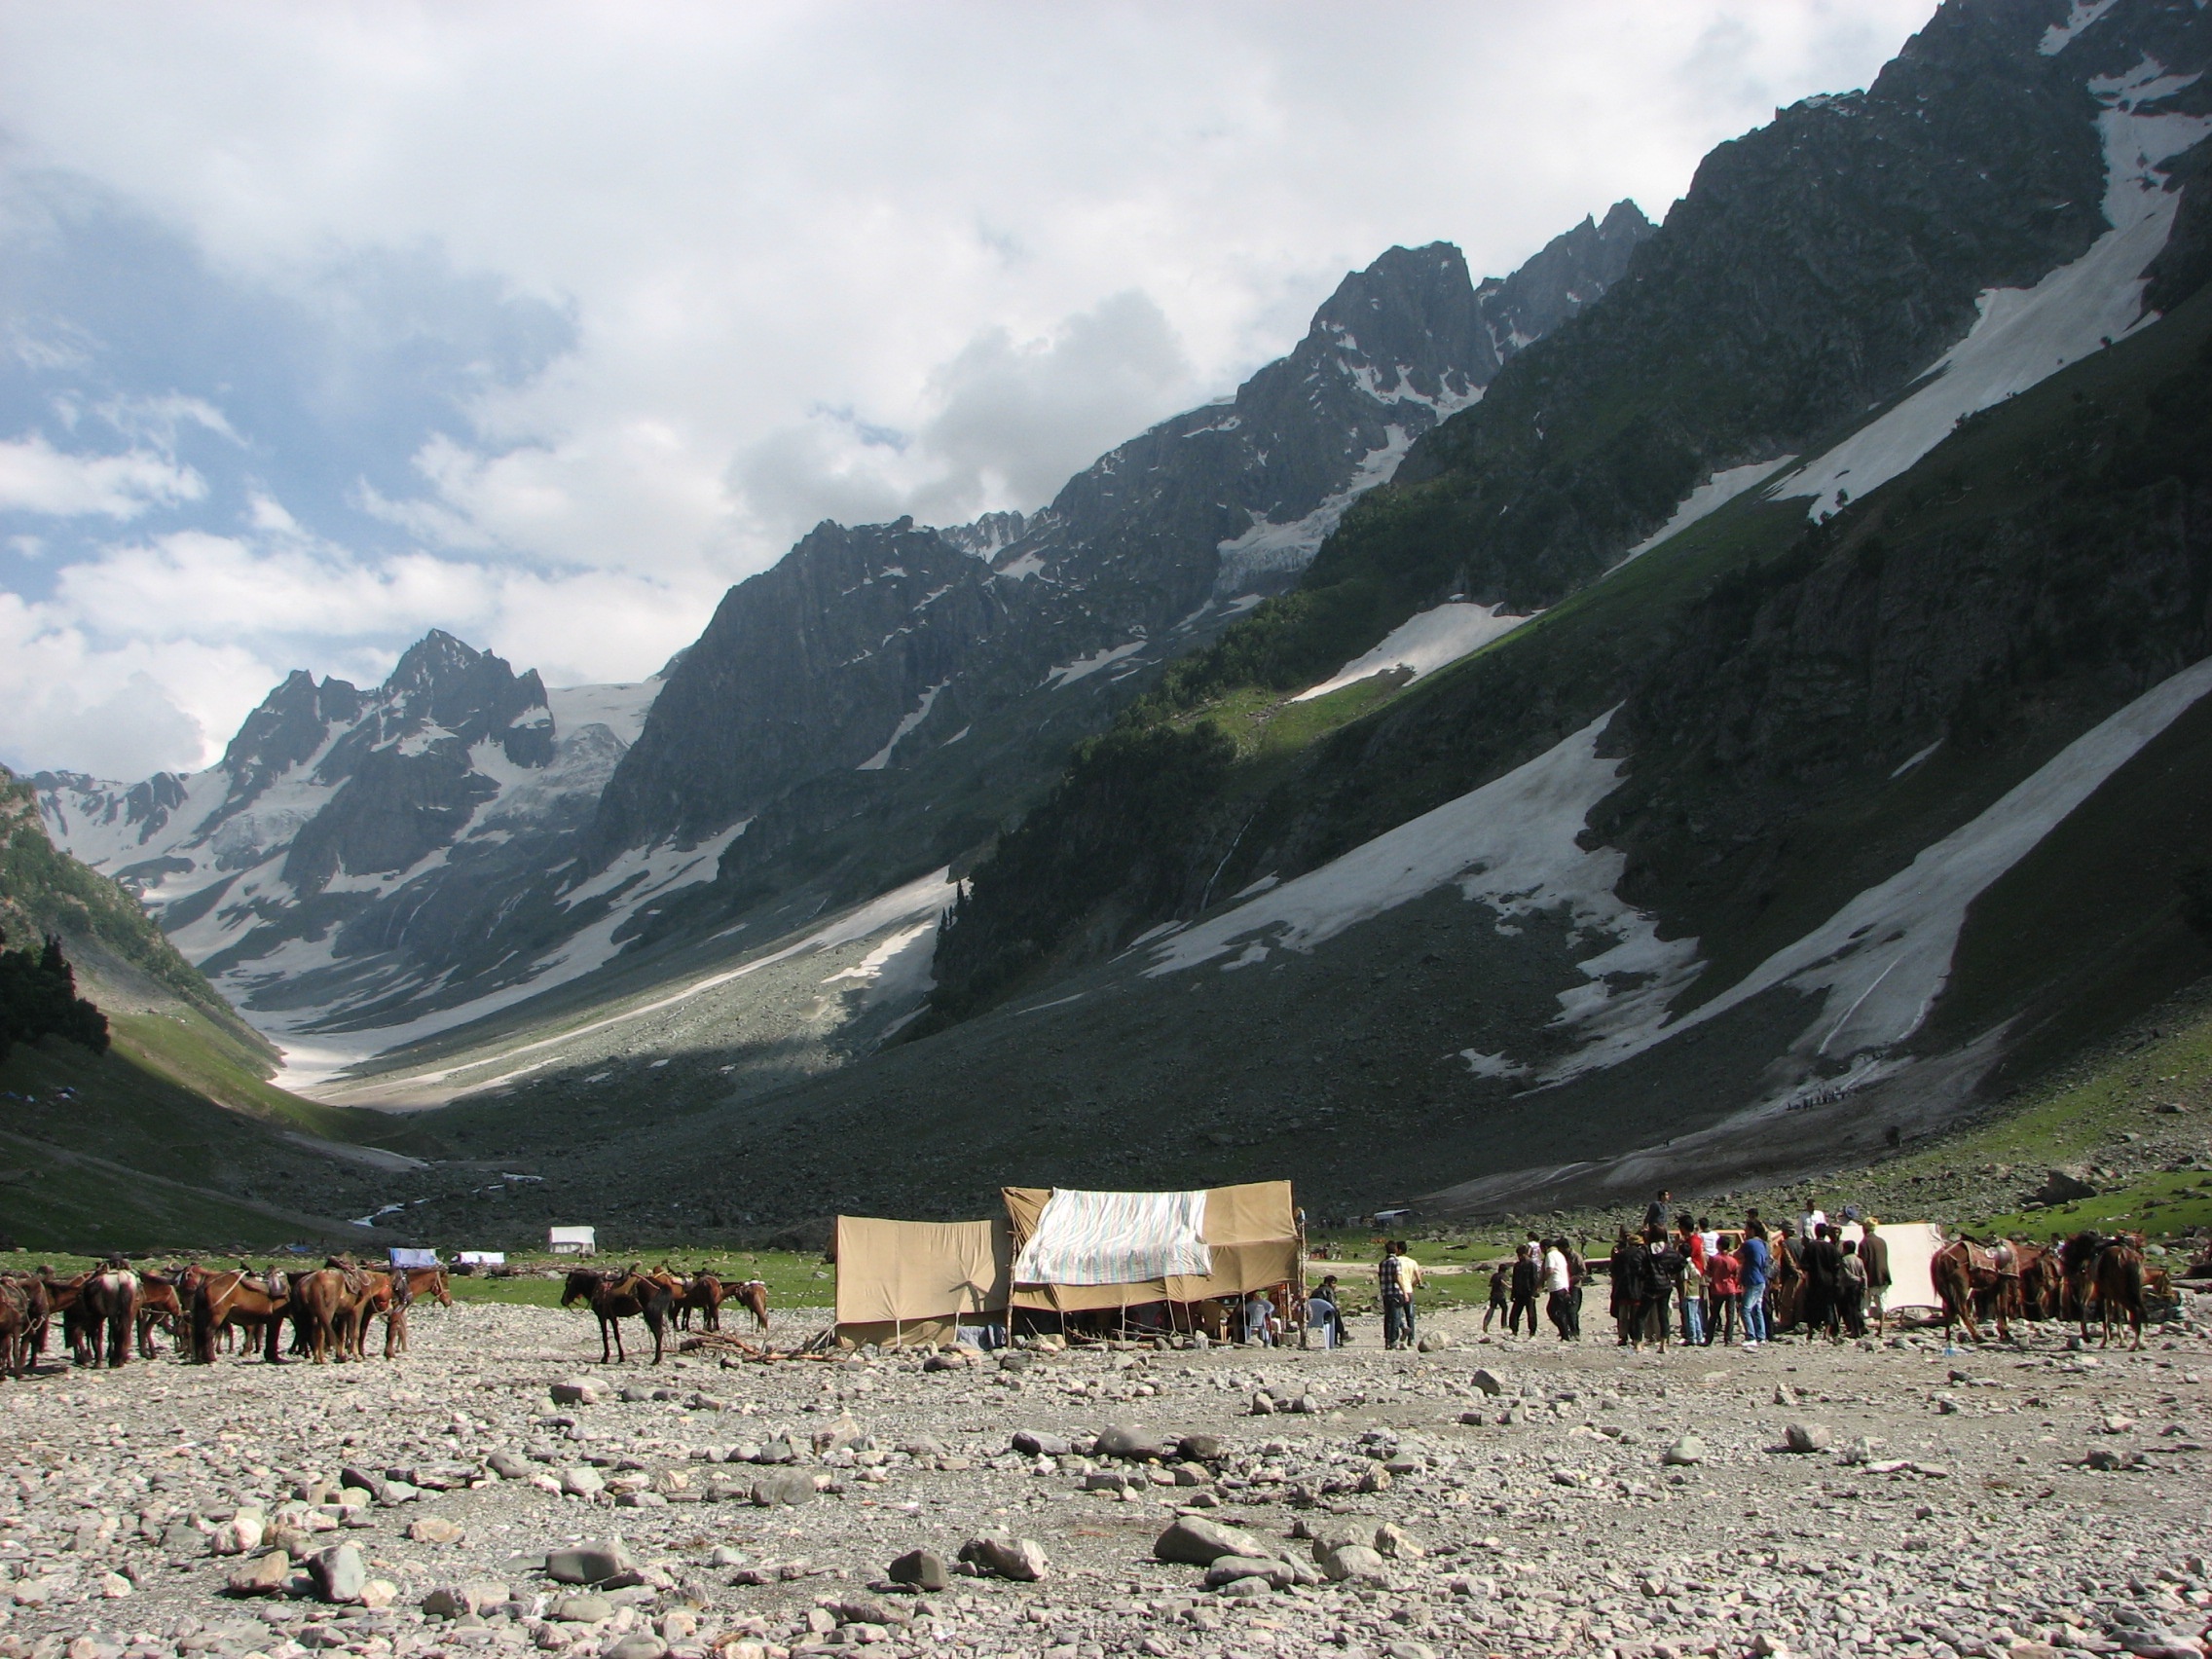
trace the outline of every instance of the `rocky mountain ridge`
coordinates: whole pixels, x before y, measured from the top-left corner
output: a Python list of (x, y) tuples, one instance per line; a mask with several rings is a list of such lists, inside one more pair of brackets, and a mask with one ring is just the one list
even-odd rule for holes
[[(1256, 372), (1229, 401), (1181, 414), (1102, 457), (1035, 515), (1002, 514), (945, 533), (911, 526), (818, 527), (774, 568), (731, 589), (611, 781), (594, 826), (589, 862), (666, 836), (700, 836), (759, 813), (785, 792), (840, 770), (899, 771), (914, 753), (975, 730), (978, 715), (1042, 691), (1061, 691), (1100, 674), (1110, 685), (1189, 647), (1191, 636), (1246, 597), (1295, 575), (1353, 498), (1388, 477), (1413, 441), (1449, 414), (1477, 400), (1503, 360), (1604, 292), (1652, 227), (1630, 203), (1555, 240), (1512, 276), (1474, 285), (1456, 247), (1393, 248), (1338, 286), (1293, 352)], [(962, 563), (947, 547), (987, 561)]]
[(73, 774), (42, 773), (30, 779), (48, 833), (77, 857), (136, 894), (178, 946), (264, 1029), (282, 1038), (303, 1017), (341, 1023), (432, 979), (453, 963), (430, 960), (469, 928), (485, 902), (507, 902), (572, 858), (572, 839), (659, 684), (546, 690), (535, 669), (517, 675), (504, 660), (434, 630), (403, 655), (384, 684), (371, 690), (295, 671), (249, 715), (217, 764), (196, 775), (162, 774), (128, 788)]
[(124, 787), (59, 773), (41, 777), (41, 799), (55, 838), (139, 891), (187, 951), (309, 1068), (356, 1059), (569, 983), (640, 947), (687, 948), (869, 898), (974, 853), (1048, 781), (1068, 744), (1103, 723), (1127, 683), (1201, 642), (1306, 557), (1347, 501), (1387, 475), (1414, 436), (1479, 393), (1500, 360), (1602, 291), (1650, 226), (1625, 203), (1554, 241), (1523, 273), (1475, 287), (1456, 248), (1394, 249), (1340, 285), (1293, 354), (1258, 373), (1231, 402), (1189, 412), (1099, 460), (1039, 514), (992, 513), (966, 527), (820, 525), (775, 567), (731, 589), (699, 639), (645, 687), (547, 691), (536, 676), (434, 632), (374, 691), (295, 672), (253, 713), (215, 768)]

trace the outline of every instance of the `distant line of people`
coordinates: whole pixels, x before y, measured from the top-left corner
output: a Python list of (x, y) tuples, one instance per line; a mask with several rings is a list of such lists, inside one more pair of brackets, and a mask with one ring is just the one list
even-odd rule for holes
[[(1779, 1330), (1799, 1326), (1808, 1336), (1839, 1341), (1883, 1332), (1891, 1278), (1888, 1250), (1875, 1219), (1847, 1208), (1845, 1225), (1857, 1221), (1862, 1236), (1850, 1239), (1818, 1209), (1770, 1230), (1754, 1208), (1740, 1229), (1724, 1230), (1683, 1211), (1669, 1217), (1671, 1194), (1661, 1191), (1647, 1209), (1640, 1233), (1621, 1227), (1607, 1261), (1611, 1313), (1620, 1345), (1763, 1346)], [(1583, 1293), (1592, 1270), (1565, 1235), (1546, 1239), (1531, 1232), (1511, 1260), (1493, 1269), (1484, 1331), (1503, 1314), (1506, 1336), (1537, 1335), (1536, 1297), (1544, 1295), (1546, 1316), (1561, 1341), (1580, 1341)]]

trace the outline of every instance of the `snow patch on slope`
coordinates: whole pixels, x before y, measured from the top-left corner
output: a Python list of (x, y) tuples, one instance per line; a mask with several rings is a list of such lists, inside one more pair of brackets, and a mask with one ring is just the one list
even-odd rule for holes
[(1047, 677), (1043, 686), (1053, 689), (1063, 689), (1143, 650), (1149, 642), (1142, 637), (1122, 645), (1104, 648), (1090, 655), (1054, 668)]
[(625, 747), (635, 744), (648, 713), (665, 682), (656, 676), (642, 682), (574, 686), (547, 690), (546, 697), (557, 732), (573, 733), (590, 724), (606, 725)]
[(1233, 593), (1261, 573), (1301, 569), (1309, 564), (1348, 508), (1362, 495), (1390, 478), (1414, 443), (1412, 427), (1392, 423), (1385, 427), (1385, 444), (1366, 453), (1349, 483), (1300, 519), (1276, 524), (1256, 513), (1251, 527), (1236, 538), (1216, 544), (1220, 565), (1215, 586), (1216, 593)]
[[(905, 946), (885, 958), (884, 968), (910, 971), (919, 939), (935, 929), (937, 918), (954, 902), (959, 884), (949, 879), (949, 867), (943, 867), (885, 894), (802, 939), (734, 968), (703, 977), (654, 1000), (518, 1047), (498, 1057), (505, 1060), (571, 1043), (575, 1039), (657, 1013), (804, 953), (818, 953), (866, 940), (888, 927), (918, 917), (927, 918), (919, 931), (904, 930)], [(557, 1061), (559, 1054), (485, 1079), (470, 1082), (470, 1089), (490, 1088)], [(431, 1085), (487, 1063), (478, 1057), (456, 1066), (416, 1075), (412, 1082)], [(922, 961), (934, 958), (934, 939)]]
[(1345, 665), (1334, 676), (1290, 699), (1293, 704), (1312, 700), (1393, 668), (1408, 668), (1417, 680), (1439, 670), (1517, 629), (1531, 617), (1504, 613), (1501, 606), (1487, 606), (1455, 600), (1409, 617), (1373, 648)]
[(687, 883), (683, 878), (689, 874), (694, 881), (709, 879), (723, 851), (750, 826), (748, 818), (696, 844), (682, 845), (672, 839), (623, 851), (603, 869), (561, 895), (557, 902), (563, 909), (572, 909), (580, 903), (621, 890), (626, 903)]
[(1275, 951), (1309, 952), (1346, 930), (1450, 884), (1505, 918), (1566, 909), (1578, 932), (1609, 943), (1576, 965), (1585, 981), (1561, 994), (1557, 1024), (1598, 1042), (1662, 1017), (1667, 1004), (1699, 971), (1696, 940), (1659, 940), (1655, 919), (1621, 901), (1613, 891), (1625, 868), (1625, 856), (1609, 847), (1587, 851), (1577, 843), (1590, 810), (1617, 786), (1623, 761), (1595, 754), (1610, 711), (1551, 750), (1493, 781), (1365, 843), (1332, 862), (1158, 943), (1145, 974), (1150, 978), (1228, 958), (1223, 970), (1260, 964)]
[(2052, 271), (2031, 289), (1992, 289), (1980, 295), (1978, 318), (1967, 336), (1924, 376), (1918, 390), (1784, 482), (1777, 494), (1813, 497), (1809, 516), (1818, 521), (1840, 509), (1846, 495), (1862, 496), (1907, 469), (1948, 435), (1960, 419), (2022, 391), (2150, 320), (2142, 306), (2145, 273), (2166, 243), (2180, 203), (2157, 167), (2212, 133), (2212, 117), (2143, 114), (2144, 107), (2171, 96), (2199, 78), (2168, 75), (2147, 56), (2125, 76), (2092, 78), (2087, 89), (2106, 107), (2097, 117), (2108, 173), (2103, 211), (2111, 227), (2080, 259)]
[(2053, 24), (2046, 28), (2038, 46), (2039, 55), (2048, 56), (2057, 55), (2079, 35), (2112, 9), (2118, 0), (2072, 0), (2069, 15), (2063, 23)]
[(1564, 1075), (1615, 1063), (1782, 984), (1822, 999), (1818, 1015), (1794, 1048), (1807, 1065), (1879, 1053), (1906, 1041), (1920, 1028), (1945, 985), (1969, 907), (1981, 894), (2212, 687), (2212, 657), (2164, 681), (2079, 738), (1972, 821), (1924, 850), (1903, 871), (1857, 896), (1824, 924), (1770, 957), (1739, 982), (1676, 1022), (1661, 1018), (1646, 1030), (1625, 1027), (1577, 1057)]
[(1663, 527), (1623, 554), (1614, 570), (1664, 543), (1796, 461), (1793, 455), (1773, 460), (1716, 471), (1687, 496)]
[(901, 719), (882, 748), (855, 769), (862, 771), (879, 771), (884, 769), (901, 741), (926, 719), (938, 696), (950, 683), (948, 679), (926, 688), (921, 696), (919, 706)]

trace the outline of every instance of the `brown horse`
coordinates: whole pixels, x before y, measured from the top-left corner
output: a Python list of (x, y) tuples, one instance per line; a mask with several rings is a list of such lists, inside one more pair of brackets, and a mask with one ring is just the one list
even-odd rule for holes
[(769, 1328), (768, 1302), (768, 1288), (764, 1280), (754, 1279), (724, 1287), (725, 1298), (736, 1302), (751, 1313), (758, 1332), (765, 1333)]
[(2069, 1239), (2063, 1248), (2065, 1272), (2080, 1310), (2081, 1336), (2085, 1343), (2089, 1334), (2089, 1304), (2093, 1300), (2101, 1317), (2103, 1346), (2110, 1346), (2117, 1309), (2132, 1329), (2132, 1348), (2141, 1348), (2147, 1313), (2145, 1262), (2139, 1237), (2124, 1235), (2107, 1238), (2092, 1233), (2082, 1233)]
[(726, 1293), (723, 1284), (716, 1275), (703, 1271), (684, 1281), (675, 1303), (680, 1327), (685, 1330), (691, 1329), (691, 1315), (695, 1309), (701, 1314), (701, 1327), (708, 1331), (719, 1331), (719, 1309)]
[(120, 1368), (130, 1361), (140, 1288), (138, 1275), (117, 1261), (88, 1276), (77, 1287), (76, 1307), (79, 1363), (97, 1368), (104, 1350), (109, 1368)]
[(357, 1272), (350, 1275), (337, 1268), (327, 1267), (295, 1276), (290, 1286), (290, 1315), (299, 1339), (313, 1362), (320, 1365), (335, 1357), (342, 1361), (347, 1357), (347, 1331), (357, 1304), (365, 1298), (366, 1286), (360, 1282)]
[(2052, 1248), (2025, 1244), (2020, 1246), (2022, 1259), (2021, 1279), (2023, 1309), (2026, 1316), (2039, 1321), (2063, 1318), (2064, 1276), (2058, 1250)]
[(426, 1297), (449, 1309), (454, 1303), (443, 1268), (414, 1268), (387, 1275), (388, 1287), (382, 1309), (387, 1320), (385, 1357), (389, 1360), (409, 1347), (408, 1310), (415, 1302)]
[(183, 1309), (174, 1275), (147, 1272), (140, 1275), (137, 1314), (137, 1334), (140, 1350), (148, 1360), (157, 1357), (160, 1351), (155, 1340), (156, 1324), (166, 1324), (173, 1337), (181, 1340)]
[(283, 1324), (291, 1310), (291, 1282), (284, 1273), (274, 1270), (264, 1272), (241, 1269), (213, 1273), (199, 1272), (189, 1294), (195, 1362), (214, 1363), (217, 1336), (238, 1328), (263, 1341), (267, 1363), (281, 1363), (280, 1341)]
[[(602, 1363), (626, 1360), (619, 1321), (627, 1317), (643, 1317), (653, 1335), (655, 1364), (662, 1362), (664, 1334), (675, 1302), (666, 1282), (633, 1271), (620, 1274), (604, 1274), (594, 1270), (577, 1269), (570, 1271), (559, 1305), (566, 1309), (578, 1301), (587, 1302), (599, 1319), (603, 1350)], [(612, 1338), (612, 1355), (608, 1350), (609, 1333)]]
[(19, 1307), (22, 1314), (10, 1346), (4, 1350), (6, 1369), (18, 1377), (34, 1369), (44, 1350), (54, 1307), (50, 1281), (40, 1273), (15, 1273), (0, 1280), (10, 1300)]
[(23, 1375), (27, 1359), (27, 1337), (30, 1319), (28, 1291), (22, 1281), (0, 1279), (0, 1368), (8, 1375), (19, 1378)]
[(1936, 1252), (1930, 1268), (1943, 1311), (1947, 1341), (1954, 1322), (1963, 1324), (1971, 1341), (1979, 1344), (1983, 1339), (1974, 1319), (1977, 1304), (1995, 1315), (1999, 1340), (2010, 1342), (2009, 1319), (2020, 1315), (2018, 1272), (2007, 1273), (2003, 1266), (2017, 1260), (1963, 1237), (1945, 1244)]

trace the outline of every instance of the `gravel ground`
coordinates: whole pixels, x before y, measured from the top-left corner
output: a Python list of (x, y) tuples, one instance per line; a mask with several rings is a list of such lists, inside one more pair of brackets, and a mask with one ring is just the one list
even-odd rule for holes
[[(920, 1355), (724, 1365), (703, 1355), (602, 1368), (588, 1318), (513, 1306), (417, 1309), (411, 1355), (344, 1366), (139, 1363), (121, 1373), (58, 1371), (0, 1386), (9, 1466), (0, 1483), (0, 1659), (464, 1652), (737, 1659), (862, 1646), (879, 1653), (1489, 1655), (1994, 1654), (2156, 1649), (2147, 1629), (2194, 1636), (2212, 1618), (2208, 1298), (2136, 1352), (2070, 1350), (2061, 1331), (1947, 1357), (1938, 1331), (1863, 1345), (1629, 1352), (1600, 1334), (1580, 1345), (1481, 1339), (1478, 1314), (1441, 1313), (1425, 1322), (1435, 1352), (1383, 1353), (1370, 1320), (1340, 1352), (1103, 1349), (924, 1371)], [(951, 1561), (980, 1533), (1034, 1541), (1045, 1561), (1038, 1582), (955, 1573), (942, 1591), (882, 1585), (893, 1558), (921, 1547)], [(1263, 1562), (1222, 1571), (1155, 1560), (1154, 1543), (1178, 1515), (1241, 1530)], [(547, 1551), (606, 1545), (596, 1590), (549, 1580)], [(1159, 1436), (1158, 1463), (1084, 1455), (1110, 1425)], [(1258, 1390), (1309, 1409), (1258, 1415)], [(1011, 1450), (1017, 1431), (1043, 1437), (1044, 1455)], [(599, 1401), (556, 1404), (581, 1379)]]

